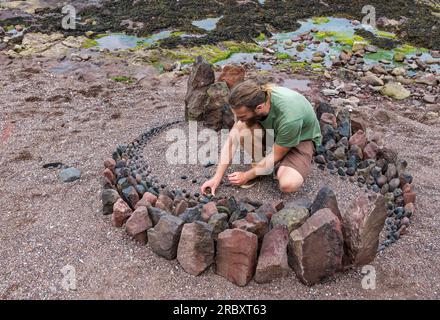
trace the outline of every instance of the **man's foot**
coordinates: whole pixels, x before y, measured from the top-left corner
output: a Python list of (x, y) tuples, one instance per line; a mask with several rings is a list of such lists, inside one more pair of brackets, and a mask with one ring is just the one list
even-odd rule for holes
[(257, 183), (256, 179), (252, 179), (254, 180), (248, 181), (248, 182), (244, 184), (239, 186), (239, 187), (244, 189), (248, 189), (252, 187)]

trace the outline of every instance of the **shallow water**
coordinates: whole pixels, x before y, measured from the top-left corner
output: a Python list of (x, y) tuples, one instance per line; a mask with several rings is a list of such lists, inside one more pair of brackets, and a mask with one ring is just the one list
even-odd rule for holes
[(193, 25), (200, 28), (205, 30), (210, 31), (215, 29), (218, 22), (223, 16), (219, 16), (221, 17), (213, 18), (208, 18), (200, 20), (193, 21), (192, 24)]
[(305, 92), (311, 90), (311, 89), (309, 86), (309, 85), (311, 81), (306, 79), (297, 79), (294, 78), (290, 79), (285, 79), (281, 85), (290, 89), (296, 90), (298, 91)]
[[(296, 56), (299, 61), (310, 61), (314, 53), (319, 51), (327, 53), (322, 64), (327, 67), (331, 67), (331, 56), (339, 56), (341, 50), (345, 47), (350, 48), (343, 44), (333, 42), (338, 38), (353, 39), (356, 29), (365, 29), (377, 35), (383, 35), (379, 31), (374, 29), (369, 25), (360, 24), (355, 26), (350, 19), (338, 18), (328, 17), (328, 22), (320, 23), (314, 23), (314, 19), (310, 19), (299, 21), (302, 25), (298, 29), (292, 32), (280, 33), (275, 34), (269, 39), (264, 40), (259, 42), (264, 45), (271, 41), (277, 42), (269, 47), (280, 53), (285, 53), (291, 56)], [(391, 66), (398, 66), (403, 64), (395, 63), (391, 60), (396, 50), (383, 50), (378, 48), (380, 55), (366, 54), (364, 57), (365, 64), (370, 65), (377, 64), (379, 60), (386, 58), (387, 60), (391, 61)], [(309, 32), (314, 28), (319, 31), (315, 33), (311, 33), (315, 40), (320, 40), (320, 44), (316, 44), (311, 41), (300, 41), (289, 43), (291, 39), (298, 36)], [(331, 44), (326, 43), (323, 39), (317, 39), (319, 32), (337, 32), (336, 36), (330, 36), (325, 37), (333, 40)], [(432, 72), (440, 73), (440, 64), (434, 64), (430, 66)], [(432, 58), (431, 54), (425, 52), (419, 57), (423, 61)], [(412, 52), (406, 55), (408, 59), (414, 57), (419, 50), (415, 48)], [(296, 47), (299, 43), (305, 45), (304, 51), (298, 51)]]
[(263, 55), (260, 53), (236, 53), (231, 55), (228, 59), (223, 60), (216, 63), (214, 64), (221, 66), (228, 64), (254, 63), (257, 68), (263, 70), (270, 70), (274, 67), (267, 62), (261, 61), (256, 61), (253, 57), (258, 57)]
[(162, 39), (170, 37), (173, 31), (165, 30), (158, 33), (152, 35), (146, 38), (123, 34), (112, 34), (103, 37), (96, 40), (100, 48), (105, 48), (111, 50), (111, 51), (121, 49), (126, 49), (133, 48), (139, 45), (148, 44), (153, 44)]

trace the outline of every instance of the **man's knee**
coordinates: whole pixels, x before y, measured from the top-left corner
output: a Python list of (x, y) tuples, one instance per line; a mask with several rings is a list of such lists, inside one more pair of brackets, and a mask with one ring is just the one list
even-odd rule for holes
[(296, 192), (301, 188), (302, 184), (302, 182), (294, 181), (280, 181), (279, 186), (280, 191), (286, 193), (291, 193)]
[(304, 181), (304, 179), (300, 173), (292, 168), (281, 166), (278, 171), (277, 175), (279, 182), (279, 187), (280, 191), (287, 193), (290, 193), (298, 191), (301, 187)]

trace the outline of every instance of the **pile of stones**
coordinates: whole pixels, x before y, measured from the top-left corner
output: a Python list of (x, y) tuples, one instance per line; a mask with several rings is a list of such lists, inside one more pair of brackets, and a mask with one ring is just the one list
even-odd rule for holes
[(349, 109), (341, 110), (337, 112), (327, 103), (321, 102), (316, 109), (317, 116), (320, 120), (321, 130), (323, 136), (322, 145), (318, 146), (314, 160), (320, 169), (325, 170), (334, 175), (338, 175), (343, 179), (347, 179), (367, 191), (371, 190), (384, 196), (387, 201), (388, 217), (386, 221), (387, 238), (379, 248), (381, 250), (398, 240), (401, 235), (405, 234), (415, 207), (416, 195), (413, 190), (413, 178), (407, 169), (407, 161), (399, 159), (396, 151), (384, 146), (381, 134), (377, 132), (371, 132), (367, 134), (368, 129), (360, 118), (352, 117)]

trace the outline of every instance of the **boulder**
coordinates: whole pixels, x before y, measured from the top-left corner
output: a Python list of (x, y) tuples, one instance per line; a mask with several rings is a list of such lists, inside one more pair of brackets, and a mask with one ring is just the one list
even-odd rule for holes
[(213, 237), (216, 241), (218, 237), (218, 234), (229, 228), (228, 220), (229, 218), (227, 214), (225, 213), (216, 213), (209, 219), (208, 224), (212, 226), (213, 228)]
[(155, 207), (150, 207), (152, 206), (148, 207), (147, 208), (150, 218), (154, 226), (158, 223), (161, 217), (168, 214), (167, 212)]

